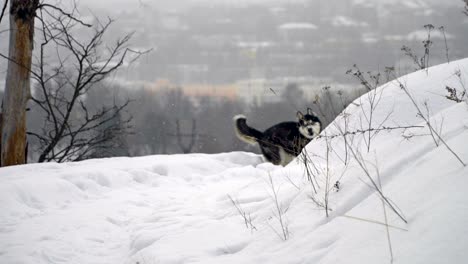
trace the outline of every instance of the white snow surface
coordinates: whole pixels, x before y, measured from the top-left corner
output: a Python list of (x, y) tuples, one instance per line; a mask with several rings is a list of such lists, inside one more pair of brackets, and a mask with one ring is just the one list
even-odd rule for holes
[[(346, 138), (353, 150), (346, 151), (343, 137), (315, 139), (306, 148), (312, 170), (319, 187), (316, 195), (306, 177), (303, 164), (295, 161), (285, 168), (264, 163), (260, 155), (242, 152), (216, 154), (164, 155), (133, 158), (113, 158), (61, 164), (35, 164), (0, 168), (0, 263), (44, 264), (49, 263), (116, 263), (133, 264), (178, 263), (329, 263), (390, 263), (389, 238), (393, 254), (393, 263), (423, 264), (468, 263), (468, 171), (443, 144), (436, 146), (425, 125), (409, 99), (399, 87), (398, 81), (407, 87), (425, 113), (424, 101), (430, 110), (431, 121), (451, 148), (464, 162), (468, 162), (468, 102), (455, 103), (444, 98), (446, 85), (462, 90), (468, 75), (468, 58), (410, 74), (374, 90), (380, 100), (373, 113), (373, 127), (416, 126), (423, 127), (382, 131), (373, 137), (369, 151), (362, 133)], [(321, 135), (338, 135), (339, 128), (354, 131), (367, 126), (370, 92), (356, 100)], [(382, 200), (351, 152), (362, 158), (373, 181), (381, 183), (383, 193), (404, 216), (408, 223), (403, 222)], [(310, 197), (323, 204), (328, 175), (328, 193), (329, 217)], [(290, 236), (284, 242), (273, 188), (277, 196), (283, 224)], [(246, 225), (244, 219), (228, 197), (235, 201), (248, 220)], [(332, 187), (339, 180), (339, 190)], [(327, 140), (330, 152), (327, 156)]]

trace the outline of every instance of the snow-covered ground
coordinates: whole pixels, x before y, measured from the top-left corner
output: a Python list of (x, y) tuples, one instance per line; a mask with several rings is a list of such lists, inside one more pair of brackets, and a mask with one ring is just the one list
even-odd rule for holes
[[(394, 263), (422, 264), (437, 263), (468, 263), (468, 171), (440, 141), (437, 147), (425, 124), (396, 80), (376, 90), (378, 101), (372, 115), (372, 127), (423, 126), (414, 128), (383, 131), (373, 135), (369, 149), (365, 134), (348, 135), (345, 142), (343, 137), (319, 138), (305, 148), (310, 158), (308, 163), (318, 190), (316, 194), (307, 178), (303, 163), (296, 161), (284, 168), (265, 163), (259, 155), (241, 152), (207, 155), (201, 154), (102, 159), (63, 164), (34, 164), (0, 169), (0, 263), (77, 263), (123, 263), (127, 264), (186, 263), (390, 263), (392, 254)], [(432, 123), (444, 140), (464, 162), (468, 163), (468, 106), (466, 102), (456, 103), (445, 98), (447, 85), (462, 90), (468, 75), (468, 58), (411, 74), (398, 79), (414, 97), (425, 114), (427, 104)], [(368, 127), (369, 113), (369, 95), (365, 95), (347, 108), (321, 135), (332, 136), (345, 130), (354, 131)], [(405, 219), (406, 223), (383, 202), (369, 176), (396, 210)], [(330, 211), (327, 218), (323, 206), (327, 200)]]

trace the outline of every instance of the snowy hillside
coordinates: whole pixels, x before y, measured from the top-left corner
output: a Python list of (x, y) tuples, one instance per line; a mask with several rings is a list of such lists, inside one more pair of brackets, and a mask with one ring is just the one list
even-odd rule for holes
[[(464, 163), (468, 163), (468, 106), (466, 102), (457, 103), (445, 98), (447, 86), (463, 91), (468, 77), (468, 58), (411, 74), (387, 84), (357, 100), (307, 148), (308, 175), (302, 158), (284, 168), (265, 163), (259, 155), (240, 152), (209, 155), (202, 154), (103, 159), (64, 164), (34, 164), (0, 169), (0, 263), (26, 263), (34, 264), (57, 263), (123, 263), (127, 264), (184, 263), (320, 263), (324, 264), (351, 263), (390, 263), (393, 254), (393, 263), (423, 264), (438, 263), (468, 263), (468, 169), (444, 146), (444, 141)], [(431, 135), (427, 126), (400, 85), (408, 90), (443, 140)], [(370, 127), (385, 130), (370, 134), (357, 132)], [(375, 187), (383, 193), (384, 200)], [(373, 106), (368, 99), (375, 99)], [(324, 207), (329, 209), (327, 218)]]

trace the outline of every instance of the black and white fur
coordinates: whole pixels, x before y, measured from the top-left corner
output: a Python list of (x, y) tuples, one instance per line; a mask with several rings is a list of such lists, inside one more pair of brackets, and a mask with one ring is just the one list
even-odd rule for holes
[(302, 149), (315, 137), (319, 135), (322, 125), (316, 114), (315, 115), (309, 107), (305, 115), (298, 111), (297, 114), (298, 122), (283, 122), (273, 126), (262, 132), (248, 126), (246, 122), (246, 117), (242, 115), (238, 115), (233, 118), (236, 134), (241, 140), (254, 145), (258, 143), (262, 153), (267, 160), (273, 164), (285, 166), (301, 153)]

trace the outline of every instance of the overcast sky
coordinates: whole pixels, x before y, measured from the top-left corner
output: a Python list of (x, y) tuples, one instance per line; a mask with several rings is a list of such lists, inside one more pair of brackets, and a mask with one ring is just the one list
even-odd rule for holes
[[(305, 2), (309, 0), (78, 0), (81, 7), (118, 8), (120, 9), (125, 7), (129, 8), (149, 6), (155, 7), (159, 9), (186, 7), (193, 4), (205, 3), (210, 4), (216, 4), (241, 5), (256, 3), (282, 3), (301, 2)], [(430, 5), (456, 5), (463, 6), (462, 0), (328, 0), (324, 3), (328, 1), (333, 2), (347, 1), (371, 4), (379, 4), (400, 2), (404, 3), (408, 3), (408, 1), (414, 4), (421, 3), (427, 3)]]

